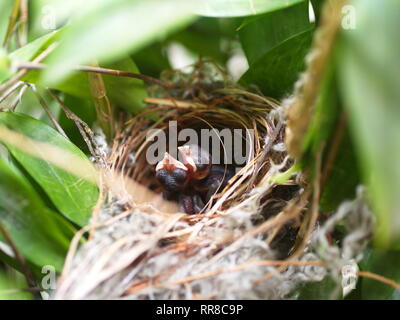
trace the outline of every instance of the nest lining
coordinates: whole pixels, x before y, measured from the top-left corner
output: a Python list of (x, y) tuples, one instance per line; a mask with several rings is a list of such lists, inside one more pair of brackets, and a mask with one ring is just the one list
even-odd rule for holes
[[(287, 297), (298, 284), (310, 281), (319, 281), (327, 274), (327, 269), (314, 263), (318, 259), (309, 242), (299, 258), (300, 264), (291, 265), (284, 261), (293, 250), (298, 229), (301, 223), (305, 205), (301, 205), (305, 186), (299, 184), (300, 174), (294, 174), (280, 186), (273, 178), (290, 168), (293, 162), (287, 154), (284, 144), (284, 123), (283, 111), (278, 102), (230, 84), (223, 72), (213, 65), (200, 62), (191, 74), (176, 72), (168, 73), (163, 79), (177, 84), (176, 89), (169, 91), (154, 89), (151, 98), (147, 99), (149, 106), (143, 113), (125, 121), (121, 126), (112, 146), (108, 147), (105, 174), (116, 173), (125, 179), (105, 179), (108, 183), (103, 191), (105, 200), (97, 216), (92, 219), (93, 227), (87, 227), (85, 231), (92, 230), (91, 238), (74, 254), (74, 246), (71, 251), (54, 298), (69, 299), (259, 299), (281, 299)], [(148, 164), (145, 155), (149, 142), (145, 140), (148, 130), (157, 128), (165, 131), (169, 120), (176, 120), (179, 128), (234, 128), (255, 129), (254, 158), (241, 168), (222, 191), (215, 195), (202, 214), (192, 215), (167, 212), (154, 201), (143, 201), (137, 193), (125, 188), (127, 179), (151, 191), (154, 198), (161, 191), (154, 179), (154, 166)], [(147, 116), (157, 114), (155, 121)]]

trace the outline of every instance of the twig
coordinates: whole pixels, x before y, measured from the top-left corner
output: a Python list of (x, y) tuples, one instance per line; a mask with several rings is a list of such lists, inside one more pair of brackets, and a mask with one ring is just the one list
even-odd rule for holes
[(303, 254), (304, 249), (311, 238), (313, 230), (317, 222), (319, 214), (320, 187), (321, 177), (321, 168), (323, 148), (323, 144), (321, 144), (318, 151), (316, 156), (317, 158), (316, 160), (315, 175), (313, 183), (313, 189), (312, 206), (311, 206), (308, 224), (304, 223), (305, 229), (304, 236), (300, 244), (296, 249), (294, 253), (291, 255), (291, 259), (294, 259)]
[(200, 108), (198, 107), (206, 108), (207, 106), (203, 104), (195, 102), (187, 101), (180, 101), (173, 99), (158, 98), (148, 97), (150, 98), (146, 98), (143, 100), (147, 103), (161, 105), (170, 106), (172, 107), (185, 109), (192, 108)]
[[(176, 84), (162, 81), (152, 77), (146, 75), (134, 73), (131, 72), (112, 69), (92, 66), (78, 66), (73, 68), (73, 70), (78, 71), (84, 72), (104, 74), (123, 77), (133, 78), (137, 79), (163, 87), (169, 89), (175, 88), (179, 87)], [(21, 62), (16, 65), (16, 69), (23, 70), (41, 70), (47, 67), (45, 64), (41, 64), (34, 62)]]
[(26, 45), (28, 37), (28, 0), (21, 0), (20, 9), (20, 30), (19, 43), (20, 47)]
[(15, 0), (14, 3), (11, 14), (9, 19), (9, 23), (7, 29), (4, 39), (3, 43), (3, 47), (7, 47), (7, 44), (14, 30), (18, 16), (19, 11), (21, 2), (21, 0)]
[[(0, 87), (0, 92), (8, 90), (14, 86), (19, 80), (29, 72), (29, 69), (22, 69), (16, 73), (12, 78), (2, 85)], [(57, 44), (53, 43), (34, 59), (32, 63), (37, 63), (41, 61), (48, 56), (48, 54), (52, 51), (53, 51)]]
[(107, 95), (107, 92), (104, 81), (100, 73), (88, 73), (88, 79), (90, 91), (95, 107), (97, 115), (97, 119), (100, 126), (108, 140), (111, 140), (114, 135), (115, 130), (114, 123), (114, 119), (113, 110), (109, 99)]
[(26, 264), (24, 257), (20, 254), (14, 242), (11, 237), (7, 231), (0, 222), (0, 232), (9, 245), (12, 250), (15, 257), (21, 267), (21, 269), (29, 287), (34, 288), (36, 287), (35, 280), (34, 282), (33, 277), (29, 269)]
[(326, 1), (322, 10), (321, 23), (314, 37), (311, 53), (315, 55), (309, 63), (306, 71), (304, 75), (305, 80), (301, 87), (297, 90), (295, 98), (289, 107), (287, 114), (286, 143), (290, 155), (299, 158), (303, 152), (302, 148), (304, 138), (309, 126), (317, 99), (324, 74), (330, 59), (336, 37), (340, 29), (340, 25), (342, 17), (341, 10), (346, 0), (338, 0), (334, 1)]
[(29, 86), (30, 85), (27, 84), (23, 85), (17, 96), (12, 103), (9, 109), (13, 111), (15, 111), (15, 110), (19, 103), (21, 103), (22, 99), (23, 96), (26, 90), (27, 90)]
[(5, 92), (4, 93), (0, 98), (0, 103), (1, 103), (7, 99), (10, 95), (22, 85), (23, 85), (23, 83), (22, 81), (18, 81)]
[(400, 290), (400, 284), (392, 280), (380, 275), (367, 271), (358, 271), (357, 274), (358, 276), (368, 278), (373, 279), (377, 281), (381, 282), (394, 288), (398, 290)]
[(346, 124), (346, 116), (344, 112), (345, 111), (342, 111), (334, 135), (329, 152), (327, 156), (327, 161), (326, 159), (321, 179), (321, 184), (322, 188), (323, 188), (332, 169), (341, 143), (343, 138), (344, 133)]
[(42, 107), (45, 111), (52, 123), (59, 133), (69, 140), (69, 139), (65, 132), (54, 117), (51, 113), (49, 108), (46, 102), (43, 98), (37, 91), (36, 87), (34, 85), (30, 84), (29, 87), (30, 87), (37, 97)]
[[(48, 89), (49, 94), (54, 98), (63, 110), (68, 118), (72, 120), (75, 124), (77, 127), (89, 150), (93, 157), (97, 157), (99, 156), (97, 152), (94, 150), (96, 150), (96, 146), (94, 140), (94, 134), (88, 125), (71, 111), (52, 90)], [(105, 164), (105, 159), (102, 159), (103, 163), (101, 164)]]

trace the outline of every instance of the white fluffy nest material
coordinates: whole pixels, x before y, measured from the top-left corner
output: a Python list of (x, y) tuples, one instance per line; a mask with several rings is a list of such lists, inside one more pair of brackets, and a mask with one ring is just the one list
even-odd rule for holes
[[(251, 224), (248, 208), (215, 219), (203, 218), (193, 228), (180, 220), (181, 215), (177, 214), (167, 217), (134, 209), (126, 210), (127, 202), (121, 200), (113, 202), (102, 209), (99, 218), (105, 226), (96, 230), (93, 238), (85, 243), (74, 257), (72, 262), (59, 282), (54, 298), (59, 299), (192, 299), (196, 298), (209, 299), (282, 299), (297, 296), (292, 291), (302, 283), (320, 281), (330, 272), (334, 279), (339, 280), (341, 268), (354, 258), (358, 262), (371, 233), (371, 214), (366, 205), (360, 188), (356, 200), (343, 203), (334, 215), (314, 231), (314, 236), (302, 255), (297, 266), (289, 264), (283, 269), (268, 263), (274, 261), (274, 253)], [(330, 244), (326, 235), (339, 222), (343, 222), (350, 231), (344, 239), (340, 248), (334, 244)], [(185, 244), (171, 249), (161, 243), (175, 234), (189, 229), (194, 229)], [(301, 265), (301, 262), (312, 262), (323, 259), (327, 266)], [(228, 243), (222, 249), (216, 252), (216, 247), (220, 247), (222, 243)]]

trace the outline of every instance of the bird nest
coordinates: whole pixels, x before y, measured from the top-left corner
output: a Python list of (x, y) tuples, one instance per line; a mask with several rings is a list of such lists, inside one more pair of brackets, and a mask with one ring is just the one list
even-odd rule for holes
[[(223, 72), (212, 64), (201, 62), (189, 74), (176, 71), (166, 72), (160, 80), (170, 84), (168, 88), (152, 87), (150, 97), (146, 99), (147, 107), (133, 118), (121, 117), (113, 144), (107, 145), (100, 133), (95, 138), (95, 161), (102, 174), (101, 196), (90, 223), (77, 234), (73, 240), (55, 295), (59, 299), (265, 299), (286, 298), (299, 283), (306, 281), (320, 281), (327, 272), (313, 253), (305, 248), (307, 244), (302, 229), (309, 192), (300, 174), (291, 173), (293, 162), (287, 154), (284, 142), (285, 127), (284, 114), (278, 101), (230, 84)], [(163, 188), (155, 177), (156, 162), (149, 161), (149, 153), (158, 134), (163, 133), (169, 141), (172, 125), (178, 134), (189, 128), (201, 138), (204, 128), (219, 133), (224, 129), (233, 132), (239, 129), (246, 133), (233, 146), (247, 147), (244, 162), (227, 160), (229, 154), (236, 151), (226, 147), (226, 139), (219, 139), (210, 152), (221, 151), (223, 162), (219, 164), (234, 172), (233, 176), (215, 191), (199, 213), (191, 214), (180, 212), (178, 203), (173, 199), (166, 200), (162, 194)], [(87, 232), (89, 236), (86, 241), (80, 241)], [(186, 141), (178, 141), (176, 146), (183, 145)]]

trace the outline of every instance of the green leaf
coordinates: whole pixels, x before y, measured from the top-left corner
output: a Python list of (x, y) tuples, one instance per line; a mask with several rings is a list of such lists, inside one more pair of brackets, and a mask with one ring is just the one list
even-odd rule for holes
[(326, 0), (311, 0), (312, 5), (314, 12), (315, 17), (317, 22), (319, 22), (323, 6), (324, 6)]
[(300, 3), (284, 9), (272, 12), (259, 16), (246, 18), (239, 29), (239, 34), (241, 43), (249, 63), (250, 66), (259, 58), (276, 46), (288, 39), (300, 33), (313, 28), (313, 24), (309, 23), (308, 2), (300, 2)]
[[(73, 72), (65, 79), (62, 82), (49, 85), (49, 88), (58, 90), (82, 99), (90, 99), (90, 94), (87, 76), (87, 74), (82, 72)], [(42, 79), (43, 70), (31, 70), (23, 77), (23, 81), (35, 84), (44, 86)], [(43, 62), (46, 63), (47, 59)]]
[(49, 60), (50, 68), (45, 72), (44, 77), (46, 83), (60, 82), (70, 73), (72, 68), (77, 65), (90, 63), (91, 61), (96, 60), (101, 63), (114, 61), (143, 47), (153, 41), (172, 31), (184, 26), (194, 20), (192, 1), (178, 0), (165, 1), (161, 0), (120, 0), (118, 1), (101, 1), (95, 10), (88, 10), (84, 13), (79, 14), (77, 18), (71, 22), (66, 31), (62, 36), (60, 45), (54, 52)]
[(61, 224), (55, 213), (45, 207), (43, 203), (32, 188), (20, 174), (13, 170), (0, 158), (0, 222), (10, 236), (19, 251), (24, 257), (38, 266), (49, 265), (53, 265), (57, 270), (61, 270), (66, 252), (68, 248), (70, 239), (72, 236), (71, 230), (66, 221)]
[(246, 73), (241, 77), (240, 82), (245, 85), (249, 85), (253, 84), (257, 85), (264, 94), (271, 97), (280, 98), (284, 95), (292, 91), (294, 83), (298, 78), (299, 74), (304, 68), (304, 59), (309, 50), (312, 39), (312, 31), (310, 30), (299, 34), (283, 42), (272, 49), (256, 60)]
[(221, 35), (216, 30), (211, 34), (195, 31), (197, 30), (185, 30), (169, 38), (169, 40), (177, 42), (181, 44), (195, 54), (201, 56), (205, 58), (212, 58), (215, 62), (224, 63), (228, 56), (228, 55), (221, 50)]
[[(84, 99), (73, 96), (65, 93), (62, 97), (63, 103), (76, 115), (90, 127), (92, 127), (96, 119), (96, 111), (93, 102), (89, 99)], [(74, 144), (87, 154), (90, 152), (81, 134), (74, 121), (70, 119), (66, 116), (65, 112), (61, 111), (59, 115), (58, 122), (70, 140)]]
[[(1, 49), (0, 52), (0, 83), (9, 78), (14, 74), (10, 69), (11, 62), (25, 62), (30, 61), (40, 54), (44, 50), (52, 43), (55, 41), (61, 32), (57, 31), (58, 32), (53, 32), (41, 37), (14, 51), (7, 56)], [(37, 73), (36, 71), (28, 72), (28, 75), (32, 73)], [(26, 76), (21, 79), (26, 80), (29, 78)]]
[(234, 44), (237, 44), (236, 38), (237, 34), (236, 29), (240, 23), (239, 18), (233, 19), (219, 19), (203, 17), (196, 21), (187, 28), (168, 37), (167, 41), (174, 41), (179, 43), (196, 55), (207, 58), (210, 58), (214, 61), (220, 64), (225, 65), (230, 56), (231, 51)]
[[(361, 182), (360, 171), (354, 148), (354, 143), (350, 134), (348, 128), (344, 128), (345, 131), (342, 138), (336, 155), (335, 156), (334, 162), (326, 181), (321, 195), (320, 204), (321, 211), (327, 212), (336, 210), (343, 201), (353, 199), (356, 195), (356, 188)], [(331, 143), (328, 145), (332, 146)], [(330, 149), (326, 150), (329, 152)]]
[[(9, 56), (10, 59), (15, 62), (27, 62), (31, 61), (39, 55), (43, 51), (60, 38), (60, 35), (64, 32), (64, 28), (58, 30), (45, 35), (12, 52)], [(90, 98), (89, 88), (87, 78), (87, 74), (77, 72), (73, 72), (68, 79), (60, 83), (50, 86), (51, 88), (56, 89), (81, 98)], [(44, 71), (34, 70), (30, 70), (22, 79), (23, 81), (35, 84), (42, 85), (41, 76)], [(46, 63), (47, 61), (47, 57), (41, 62)]]
[(161, 41), (153, 43), (150, 45), (134, 53), (133, 59), (140, 67), (140, 71), (144, 74), (158, 78), (159, 78), (161, 73), (165, 70), (171, 69), (170, 65)]
[(312, 282), (306, 282), (299, 286), (291, 295), (295, 295), (296, 299), (301, 300), (322, 300), (341, 299), (341, 293), (338, 289), (338, 284), (333, 280), (331, 276), (328, 275), (320, 281)]
[[(107, 95), (114, 106), (122, 108), (133, 113), (136, 113), (145, 106), (144, 99), (147, 95), (147, 91), (142, 80), (124, 77), (120, 77), (111, 75), (102, 75), (106, 87)], [(103, 66), (107, 68), (126, 71), (135, 73), (139, 73), (137, 66), (131, 58), (126, 58), (117, 62)]]
[(400, 67), (398, 60), (400, 53), (400, 43), (398, 39), (398, 30), (400, 30), (400, 2), (393, 0), (386, 0), (380, 1), (367, 0), (351, 2), (357, 13), (357, 26), (355, 30), (342, 30), (342, 50), (340, 70), (341, 89), (343, 93), (345, 105), (349, 114), (352, 132), (357, 143), (359, 157), (362, 161), (362, 167), (365, 179), (368, 183), (374, 211), (377, 217), (377, 227), (375, 235), (376, 244), (383, 247), (394, 246), (400, 249), (400, 198), (398, 194), (400, 187), (400, 172), (398, 168), (400, 161), (400, 150), (399, 146), (400, 136), (400, 110), (399, 106), (400, 96)]
[(10, 53), (9, 58), (15, 61), (20, 61), (25, 62), (33, 60), (36, 57), (43, 51), (51, 44), (55, 42), (59, 37), (63, 31), (62, 29), (49, 33), (41, 37)]
[(17, 272), (8, 272), (8, 274), (0, 270), (0, 300), (30, 300), (33, 298), (31, 293), (22, 290), (29, 288), (28, 287), (24, 278), (23, 275)]
[(336, 210), (342, 201), (353, 199), (355, 196), (356, 187), (361, 181), (357, 159), (354, 150), (354, 143), (350, 135), (338, 89), (337, 81), (337, 77), (335, 72), (337, 63), (334, 54), (321, 82), (320, 91), (313, 112), (311, 122), (303, 142), (303, 153), (301, 161), (304, 167), (313, 168), (315, 165), (316, 154), (318, 153), (320, 146), (324, 146), (323, 163), (323, 171), (329, 166), (329, 171), (323, 186), (320, 202), (321, 210), (327, 212)]
[(206, 16), (215, 17), (232, 17), (254, 15), (272, 11), (287, 7), (305, 0), (206, 0), (199, 3), (200, 7), (197, 11), (198, 14)]
[[(93, 178), (94, 170), (91, 164), (81, 150), (80, 150), (68, 140), (52, 128), (37, 120), (21, 114), (8, 112), (0, 113), (0, 123), (14, 131), (21, 134), (26, 137), (30, 138), (23, 147), (35, 149), (43, 158), (39, 158), (26, 152), (26, 150), (21, 150), (21, 146), (15, 147), (9, 143), (5, 143), (9, 150), (17, 160), (29, 173), (46, 192), (60, 212), (74, 222), (81, 226), (87, 223), (98, 197), (98, 190), (96, 184), (85, 179)], [(57, 148), (57, 153), (53, 154), (41, 154), (41, 148), (34, 143), (37, 142), (45, 142), (48, 146)], [(56, 157), (66, 168), (60, 168), (47, 160), (48, 156)], [(82, 170), (86, 176), (75, 176), (76, 169)], [(0, 137), (4, 142), (5, 137)], [(84, 166), (77, 169), (76, 166)]]
[[(400, 281), (400, 251), (387, 251), (371, 248), (366, 250), (364, 258), (360, 263), (361, 270), (372, 272), (385, 277), (399, 283)], [(365, 278), (361, 278), (361, 297), (365, 300), (400, 300), (400, 291), (388, 285), (373, 279)]]

